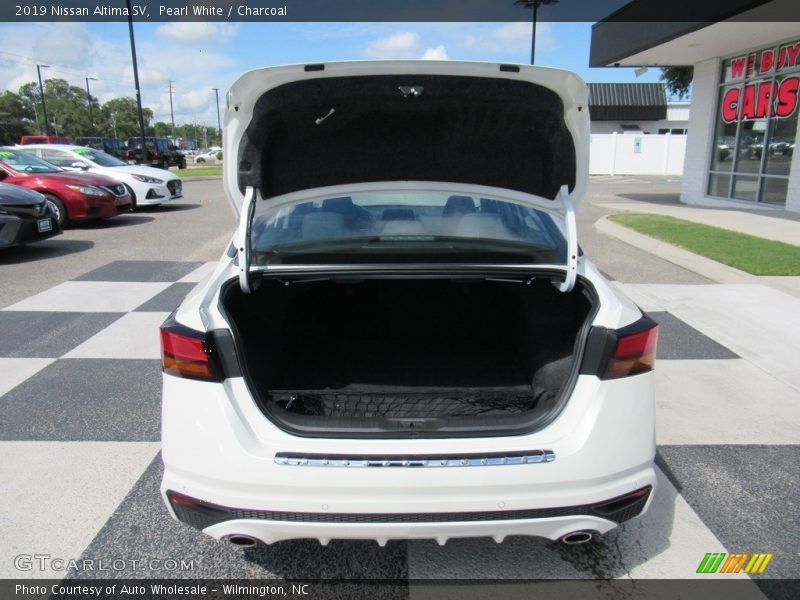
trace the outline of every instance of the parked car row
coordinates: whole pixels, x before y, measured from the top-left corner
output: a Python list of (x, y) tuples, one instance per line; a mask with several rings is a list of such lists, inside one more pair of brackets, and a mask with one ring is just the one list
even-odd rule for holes
[(124, 161), (129, 164), (149, 164), (154, 167), (167, 169), (171, 166), (176, 166), (181, 169), (186, 168), (186, 157), (174, 143), (171, 139), (163, 137), (145, 137), (146, 150), (143, 157), (141, 138), (133, 137), (126, 140), (115, 138), (94, 136), (80, 137), (74, 140), (68, 137), (64, 137), (40, 135), (27, 135), (20, 138), (20, 145), (26, 146), (37, 145), (69, 145), (82, 146), (98, 150)]
[(130, 165), (104, 152), (87, 147), (55, 144), (0, 147), (0, 247), (34, 241), (57, 234), (72, 222), (110, 218), (143, 205), (155, 205), (182, 197), (182, 181), (173, 173), (141, 165)]

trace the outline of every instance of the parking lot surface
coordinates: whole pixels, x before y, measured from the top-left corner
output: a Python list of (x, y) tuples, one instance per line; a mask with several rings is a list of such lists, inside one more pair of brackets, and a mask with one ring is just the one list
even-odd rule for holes
[[(596, 205), (620, 194), (674, 194), (676, 182), (642, 178), (612, 178), (593, 182), (579, 222), (581, 244), (598, 266), (662, 325), (656, 376), (658, 411), (658, 489), (650, 512), (588, 545), (570, 546), (516, 536), (499, 545), (489, 539), (450, 540), (444, 547), (433, 541), (393, 541), (381, 549), (373, 542), (334, 541), (324, 548), (315, 541), (294, 541), (244, 550), (213, 540), (169, 518), (158, 493), (161, 470), (159, 451), (160, 391), (158, 325), (213, 265), (236, 226), (217, 181), (186, 183), (184, 202), (69, 231), (55, 240), (0, 255), (3, 288), (0, 297), (0, 477), (6, 491), (0, 501), (0, 577), (71, 577), (124, 576), (413, 579), (468, 578), (710, 578), (695, 571), (708, 552), (763, 552), (775, 554), (762, 578), (800, 578), (800, 540), (795, 536), (800, 515), (800, 378), (795, 353), (800, 344), (800, 299), (761, 285), (720, 285), (595, 231), (591, 224), (608, 211)], [(16, 570), (12, 559), (21, 553), (129, 561), (124, 569), (105, 571)], [(154, 572), (137, 570), (132, 560), (153, 558), (191, 561), (191, 570)]]

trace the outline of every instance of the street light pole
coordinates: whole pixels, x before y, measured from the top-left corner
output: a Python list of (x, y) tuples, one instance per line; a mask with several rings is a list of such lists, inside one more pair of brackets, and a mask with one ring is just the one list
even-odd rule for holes
[(148, 159), (145, 137), (145, 132), (142, 109), (141, 96), (139, 81), (133, 26), (132, 10), (131, 5), (131, 0), (126, 0), (128, 15), (129, 34), (134, 78), (138, 113), (138, 117), (140, 133), (142, 157), (142, 163), (146, 163)]
[(538, 10), (541, 5), (546, 5), (557, 4), (559, 0), (516, 0), (514, 5), (519, 5), (525, 8), (532, 8), (532, 31), (531, 54), (531, 65), (535, 64), (536, 28), (538, 20)]
[(94, 81), (98, 80), (96, 78), (87, 76), (85, 79), (86, 81), (86, 85), (87, 99), (89, 111), (90, 123), (90, 128), (93, 136), (95, 132), (92, 110), (92, 98), (90, 93), (89, 82), (90, 80)]
[(48, 68), (50, 65), (44, 65), (36, 64), (39, 86), (40, 96), (43, 112), (45, 127), (45, 134), (49, 136), (50, 132), (49, 123), (46, 108), (45, 98), (44, 93), (41, 72), (41, 67)]
[(169, 91), (170, 103), (171, 125), (171, 136), (174, 141), (175, 135), (175, 125), (173, 105), (173, 95), (172, 80), (169, 80)]
[(218, 124), (218, 132), (220, 143), (220, 147), (222, 144), (222, 134), (221, 127), (220, 112), (219, 105), (218, 88), (213, 88), (215, 93)]

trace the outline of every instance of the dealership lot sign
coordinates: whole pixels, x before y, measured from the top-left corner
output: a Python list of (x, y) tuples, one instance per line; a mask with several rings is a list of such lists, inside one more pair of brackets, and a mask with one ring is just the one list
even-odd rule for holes
[[(781, 46), (747, 54), (731, 60), (725, 76), (730, 80), (743, 80), (745, 84), (727, 89), (724, 93), (721, 105), (721, 116), (724, 121), (730, 123), (739, 119), (786, 118), (793, 116), (797, 110), (800, 85), (800, 75), (794, 74), (783, 77), (782, 74), (791, 71), (795, 72), (800, 66), (800, 40)], [(748, 81), (752, 78), (758, 78), (753, 81)]]

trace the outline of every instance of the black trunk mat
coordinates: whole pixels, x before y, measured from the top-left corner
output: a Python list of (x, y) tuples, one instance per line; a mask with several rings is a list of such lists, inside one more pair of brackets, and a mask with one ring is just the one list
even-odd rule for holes
[(299, 415), (357, 419), (378, 418), (429, 418), (483, 416), (519, 414), (532, 410), (539, 404), (552, 400), (552, 394), (542, 388), (516, 386), (503, 388), (465, 389), (427, 389), (403, 390), (399, 389), (380, 391), (351, 389), (339, 390), (307, 390), (273, 391), (268, 394), (269, 399), (285, 410)]

